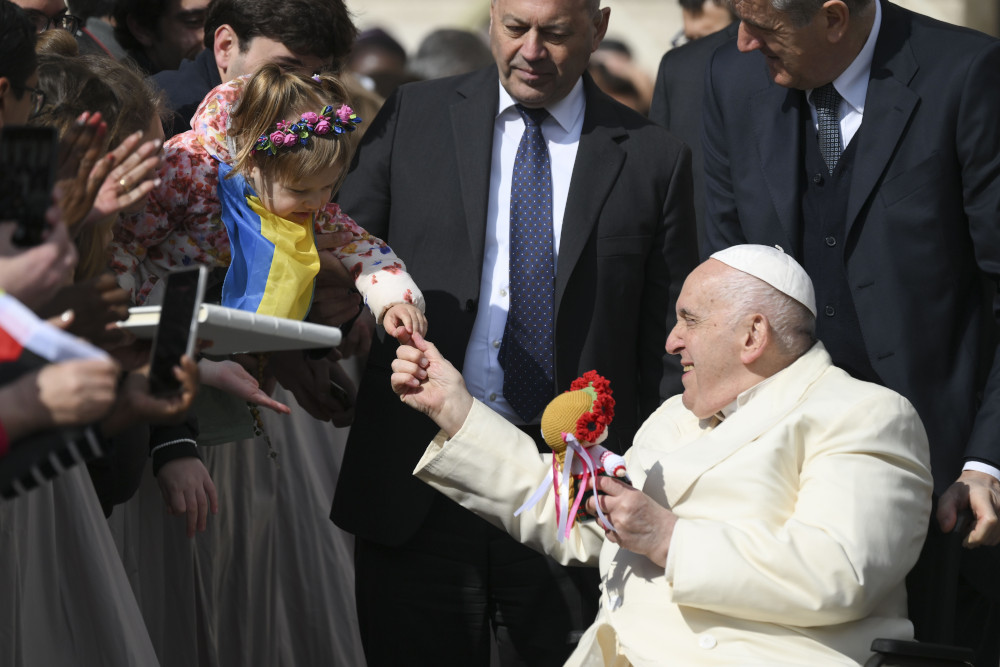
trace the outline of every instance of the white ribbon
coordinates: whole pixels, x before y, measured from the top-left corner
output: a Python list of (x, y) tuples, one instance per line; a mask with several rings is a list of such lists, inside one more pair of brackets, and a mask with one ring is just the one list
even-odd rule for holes
[[(605, 529), (614, 532), (616, 531), (608, 518), (605, 515), (601, 509), (596, 486), (596, 470), (592, 459), (586, 450), (577, 440), (573, 435), (566, 433), (565, 438), (571, 451), (576, 451), (587, 467), (591, 478), (591, 483), (595, 499), (595, 505), (599, 521)], [(578, 495), (583, 493), (586, 489), (582, 488), (578, 490)]]

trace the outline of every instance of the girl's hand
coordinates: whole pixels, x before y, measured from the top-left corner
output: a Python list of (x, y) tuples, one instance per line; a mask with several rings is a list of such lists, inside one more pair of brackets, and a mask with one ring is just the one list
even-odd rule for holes
[(400, 344), (409, 344), (412, 336), (415, 332), (425, 337), (427, 330), (427, 320), (423, 313), (414, 305), (405, 303), (390, 305), (383, 318), (383, 325), (387, 333), (397, 339)]

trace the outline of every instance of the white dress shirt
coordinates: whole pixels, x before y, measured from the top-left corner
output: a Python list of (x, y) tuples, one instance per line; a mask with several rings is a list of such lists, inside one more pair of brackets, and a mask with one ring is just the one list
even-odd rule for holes
[[(524, 122), (515, 107), (516, 102), (498, 82), (500, 88), (498, 109), (494, 126), (485, 247), (477, 315), (466, 353), (463, 370), (464, 380), (471, 394), (515, 424), (524, 423), (503, 397), (503, 370), (498, 363), (498, 354), (504, 331), (509, 304), (509, 220), (512, 174), (517, 151), (524, 129)], [(584, 118), (585, 98), (581, 79), (564, 99), (546, 108), (550, 115), (542, 124), (542, 132), (548, 147), (551, 167), (553, 230), (553, 253), (557, 260), (563, 218)]]

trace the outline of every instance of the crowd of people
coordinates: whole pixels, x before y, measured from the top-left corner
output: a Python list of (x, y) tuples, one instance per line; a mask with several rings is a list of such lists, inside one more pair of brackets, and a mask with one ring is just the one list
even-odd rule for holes
[[(1000, 40), (876, 0), (681, 0), (685, 30), (669, 40), (655, 83), (641, 74), (624, 42), (605, 38), (613, 12), (596, 0), (490, 0), (488, 30), (435, 29), (411, 55), (384, 29), (358, 31), (343, 0), (0, 0), (0, 150), (0, 282), (0, 662), (6, 665), (483, 665), (861, 665), (879, 638), (966, 647), (976, 665), (1000, 664), (1000, 123)], [(179, 390), (150, 390), (150, 344), (117, 325), (136, 306), (160, 304), (173, 271), (207, 266), (206, 302), (341, 329), (337, 348), (218, 355), (207, 340), (173, 369)], [(587, 377), (597, 402), (555, 439), (571, 444), (600, 434), (601, 451), (623, 454), (626, 473), (561, 478), (545, 419), (553, 400)], [(53, 143), (31, 155), (50, 176), (39, 237), (25, 241), (26, 167), (10, 157), (22, 127)]]

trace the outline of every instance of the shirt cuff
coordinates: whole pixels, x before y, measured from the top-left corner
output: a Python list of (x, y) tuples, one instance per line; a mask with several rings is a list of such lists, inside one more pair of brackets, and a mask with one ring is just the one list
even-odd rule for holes
[(963, 467), (963, 471), (970, 470), (981, 472), (988, 474), (1000, 481), (1000, 469), (988, 464), (978, 461), (966, 461)]

